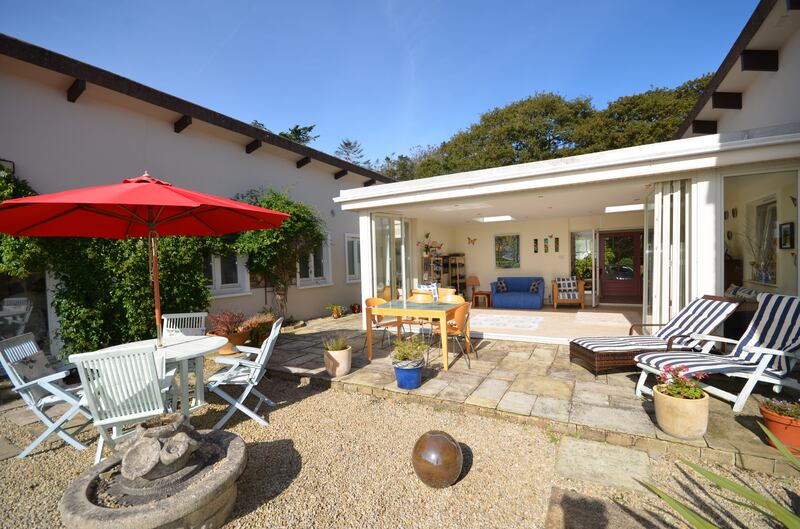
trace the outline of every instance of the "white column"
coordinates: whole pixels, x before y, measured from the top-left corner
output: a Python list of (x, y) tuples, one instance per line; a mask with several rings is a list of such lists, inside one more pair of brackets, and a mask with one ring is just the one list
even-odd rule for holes
[(690, 228), (691, 253), (691, 299), (707, 294), (721, 294), (724, 290), (724, 243), (723, 228), (721, 220), (724, 200), (721, 177), (710, 172), (692, 178), (692, 191), (693, 221)]
[[(360, 296), (362, 307), (364, 307), (365, 298), (373, 296), (373, 265), (372, 267), (374, 241), (371, 226), (371, 217), (369, 213), (359, 214), (360, 255), (361, 279), (361, 296)], [(366, 330), (366, 311), (362, 311), (362, 328)]]

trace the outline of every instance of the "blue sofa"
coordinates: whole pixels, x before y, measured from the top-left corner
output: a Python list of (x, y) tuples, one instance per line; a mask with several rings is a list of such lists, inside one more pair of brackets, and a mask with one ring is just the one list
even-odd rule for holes
[[(502, 293), (497, 292), (497, 282), (491, 282), (492, 302), (492, 306), (496, 308), (523, 309), (533, 309), (537, 310), (542, 308), (543, 302), (545, 285), (542, 277), (500, 277), (497, 279), (504, 279), (509, 291)], [(530, 286), (533, 281), (539, 281), (539, 291), (535, 294), (530, 292)]]

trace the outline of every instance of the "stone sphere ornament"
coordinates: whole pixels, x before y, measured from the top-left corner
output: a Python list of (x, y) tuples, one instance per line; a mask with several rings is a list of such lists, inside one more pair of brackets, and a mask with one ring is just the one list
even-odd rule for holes
[(456, 442), (454, 438), (445, 432), (433, 430), (427, 432), (420, 437), (415, 444), (412, 453), (412, 463), (415, 473), (422, 482), (433, 488), (443, 488), (453, 485), (461, 474), (463, 463), (463, 456), (460, 445)]

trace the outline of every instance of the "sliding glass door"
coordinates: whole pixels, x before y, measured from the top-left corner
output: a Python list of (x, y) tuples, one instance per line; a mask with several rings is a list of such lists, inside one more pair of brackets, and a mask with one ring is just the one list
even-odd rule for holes
[(372, 218), (373, 256), (373, 296), (382, 298), (387, 300), (396, 299), (408, 292), (411, 284), (411, 262), (412, 255), (410, 243), (410, 221), (401, 217), (373, 214)]

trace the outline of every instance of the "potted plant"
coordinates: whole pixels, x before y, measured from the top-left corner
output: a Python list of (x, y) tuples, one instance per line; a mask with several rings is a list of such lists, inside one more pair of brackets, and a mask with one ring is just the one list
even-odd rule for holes
[(340, 377), (348, 374), (351, 368), (352, 354), (352, 348), (347, 342), (344, 336), (339, 335), (327, 339), (323, 341), (324, 353), (324, 361), (326, 370), (331, 377)]
[(415, 389), (421, 386), (421, 371), (424, 364), (424, 354), (428, 346), (419, 336), (414, 336), (407, 340), (398, 339), (395, 343), (395, 345), (392, 355), (392, 365), (393, 365), (398, 387), (402, 389)]
[[(790, 449), (793, 454), (800, 455), (800, 402), (793, 402), (776, 399), (770, 399), (761, 404), (759, 409), (765, 421), (766, 427), (785, 445)], [(775, 447), (775, 445), (770, 437), (769, 444)]]
[(709, 398), (699, 385), (698, 380), (704, 378), (705, 374), (699, 373), (689, 377), (684, 374), (687, 369), (685, 366), (668, 367), (658, 376), (659, 384), (655, 386), (653, 392), (657, 422), (659, 427), (667, 434), (682, 439), (696, 439), (702, 437), (707, 429), (709, 413)]
[(249, 339), (254, 343), (260, 345), (267, 336), (275, 320), (271, 310), (267, 309), (267, 310), (257, 313), (246, 319), (241, 325), (239, 329), (242, 332), (249, 332)]
[(331, 314), (331, 316), (335, 319), (342, 317), (344, 311), (344, 307), (340, 305), (336, 304), (330, 304), (325, 307)]
[(211, 335), (222, 336), (228, 339), (228, 344), (218, 352), (221, 354), (226, 355), (237, 353), (232, 347), (244, 344), (250, 334), (249, 330), (242, 331), (241, 327), (245, 320), (244, 314), (240, 312), (224, 311), (219, 313), (209, 315), (208, 319), (210, 330), (207, 334)]

